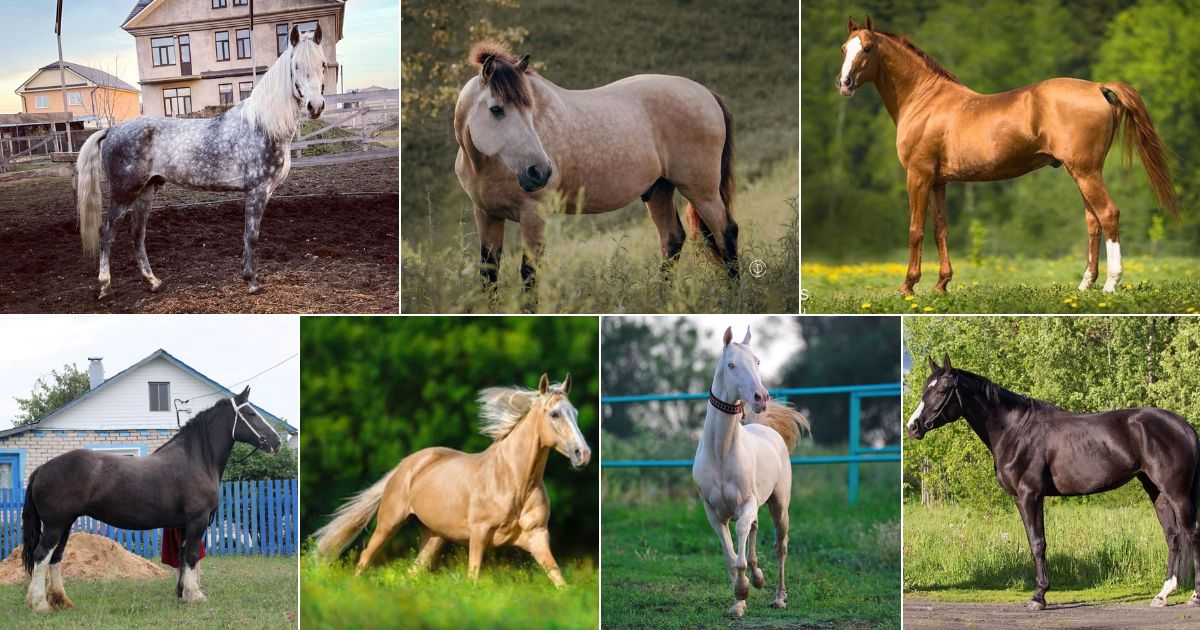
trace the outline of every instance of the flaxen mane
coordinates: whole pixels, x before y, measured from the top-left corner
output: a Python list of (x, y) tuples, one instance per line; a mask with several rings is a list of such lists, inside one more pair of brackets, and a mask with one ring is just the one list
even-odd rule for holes
[[(481, 406), (480, 413), (480, 433), (497, 441), (508, 435), (530, 410), (535, 402), (541, 395), (539, 391), (516, 387), (494, 387), (481, 390), (477, 399)], [(547, 395), (562, 394), (561, 383), (550, 386)]]
[(908, 36), (888, 32), (879, 30), (873, 30), (872, 32), (879, 35), (885, 36), (919, 58), (925, 65), (930, 70), (939, 76), (956, 83), (961, 83), (956, 76), (921, 49), (911, 42)]
[(523, 72), (518, 66), (519, 60), (505, 44), (492, 41), (483, 41), (473, 45), (468, 56), (469, 61), (480, 69), (480, 77), (484, 85), (488, 87), (495, 98), (505, 103), (529, 106), (531, 102), (529, 86)]

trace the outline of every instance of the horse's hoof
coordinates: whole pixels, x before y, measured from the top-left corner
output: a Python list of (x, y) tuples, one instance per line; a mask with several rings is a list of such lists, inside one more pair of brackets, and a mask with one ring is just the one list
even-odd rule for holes
[(734, 594), (736, 599), (740, 600), (744, 600), (748, 598), (750, 590), (750, 583), (746, 576), (742, 576), (736, 580), (734, 584)]
[(1200, 592), (1192, 596), (1186, 604), (1186, 606), (1191, 607), (1200, 607)]
[(34, 609), (36, 613), (48, 613), (54, 611), (46, 599), (41, 599), (36, 605)]
[(912, 295), (914, 292), (912, 286), (905, 284), (898, 289), (898, 293), (901, 295)]
[(114, 293), (112, 289), (107, 286), (101, 288), (98, 298), (99, 301), (103, 301), (109, 298), (111, 298)]
[(759, 567), (755, 567), (751, 576), (751, 583), (753, 587), (759, 589), (763, 588), (765, 581), (763, 573)]
[(1166, 607), (1167, 603), (1165, 598), (1156, 596), (1151, 602), (1150, 606), (1155, 608), (1159, 608)]
[(770, 607), (777, 609), (786, 609), (787, 603), (785, 598), (779, 598), (772, 603)]
[(248, 293), (252, 295), (256, 295), (261, 294), (265, 291), (262, 285), (256, 282), (254, 282), (248, 286)]
[(153, 292), (158, 292), (161, 288), (163, 286), (163, 282), (156, 278), (150, 279), (150, 290), (153, 294)]
[(1035, 601), (1037, 600), (1031, 600), (1028, 605), (1027, 608), (1032, 611), (1040, 611), (1045, 610), (1046, 606), (1045, 602)]
[(735, 618), (740, 618), (744, 616), (745, 612), (746, 602), (743, 600), (739, 600), (727, 611), (729, 616)]
[(934, 289), (935, 293), (940, 294), (947, 294), (947, 289), (946, 285), (939, 284)]
[(50, 593), (47, 598), (51, 607), (55, 610), (67, 609), (74, 608), (74, 603), (62, 593)]

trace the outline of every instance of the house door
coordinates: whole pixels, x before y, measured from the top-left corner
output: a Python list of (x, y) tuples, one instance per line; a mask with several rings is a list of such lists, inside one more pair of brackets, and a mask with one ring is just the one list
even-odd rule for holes
[(0, 453), (0, 512), (6, 507), (19, 506), (19, 502), (22, 496), (22, 474), (18, 453)]
[(190, 51), (190, 37), (187, 35), (180, 35), (178, 39), (179, 43), (180, 66), (182, 76), (188, 76), (192, 74), (192, 67)]

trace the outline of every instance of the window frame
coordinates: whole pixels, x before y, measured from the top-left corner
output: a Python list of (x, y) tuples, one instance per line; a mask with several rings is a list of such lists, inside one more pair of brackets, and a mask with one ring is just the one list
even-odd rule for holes
[(228, 4), (228, 0), (212, 0), (211, 5), (211, 9), (227, 8)]
[[(252, 33), (250, 28), (239, 28), (235, 30), (235, 41), (238, 59), (248, 59), (252, 57)], [(243, 56), (243, 41), (245, 44), (245, 53)], [(240, 36), (245, 32), (245, 37)]]
[[(290, 44), (289, 43), (290, 25), (287, 23), (276, 23), (277, 55), (281, 55), (286, 51)], [(282, 32), (280, 29), (282, 26)]]
[[(174, 36), (166, 36), (162, 37), (154, 37), (150, 38), (152, 67), (166, 67), (176, 65), (176, 40)], [(160, 63), (160, 61), (164, 56), (169, 59)], [(168, 41), (168, 44), (154, 43)]]
[[(229, 29), (214, 31), (215, 60), (218, 62), (229, 61), (231, 52), (230, 48)], [(220, 35), (224, 35), (224, 40), (220, 39)], [(222, 51), (224, 55), (222, 58)]]
[[(149, 412), (167, 412), (171, 411), (170, 381), (148, 381)], [(156, 386), (165, 386), (166, 394), (164, 399), (160, 390), (156, 390)], [(156, 403), (162, 403), (164, 408), (156, 408)]]
[(50, 106), (49, 101), (49, 94), (39, 94), (35, 96), (35, 109), (49, 109)]
[[(239, 100), (244, 100), (248, 99), (251, 95), (255, 85), (253, 81), (243, 81), (238, 83), (238, 92)], [(243, 89), (246, 85), (250, 86), (248, 90), (243, 91)]]
[[(218, 105), (230, 105), (234, 104), (234, 100), (233, 83), (220, 83), (218, 86)], [(228, 100), (226, 100), (226, 96), (228, 96)]]
[(68, 92), (68, 106), (84, 106), (83, 96), (81, 92), (77, 91)]

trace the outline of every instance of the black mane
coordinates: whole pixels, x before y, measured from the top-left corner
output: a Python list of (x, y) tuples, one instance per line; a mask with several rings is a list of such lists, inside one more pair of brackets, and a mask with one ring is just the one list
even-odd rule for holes
[(170, 438), (167, 442), (155, 449), (154, 454), (174, 443), (183, 443), (191, 441), (199, 441), (206, 451), (212, 451), (210, 426), (219, 419), (218, 411), (225, 405), (231, 404), (228, 400), (220, 400), (213, 405), (202, 411), (182, 426), (175, 435)]
[(984, 394), (987, 401), (992, 404), (1006, 403), (1012, 405), (1018, 405), (1027, 406), (1034, 410), (1050, 412), (1065, 412), (1066, 410), (1050, 402), (1017, 393), (1012, 391), (997, 384), (986, 377), (966, 370), (955, 368), (960, 374), (967, 376), (980, 382)]

